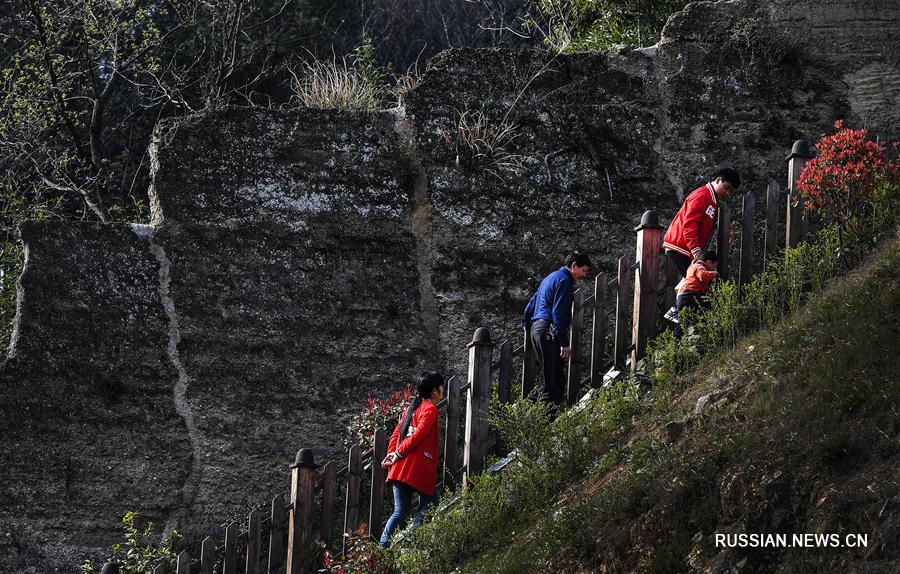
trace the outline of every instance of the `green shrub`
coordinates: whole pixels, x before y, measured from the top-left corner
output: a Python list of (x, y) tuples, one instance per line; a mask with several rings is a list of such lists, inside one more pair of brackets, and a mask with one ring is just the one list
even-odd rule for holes
[(532, 23), (545, 29), (545, 42), (554, 48), (570, 51), (588, 51), (607, 50), (618, 44), (637, 46), (648, 46), (657, 43), (661, 32), (669, 17), (688, 4), (688, 0), (539, 0), (538, 5), (544, 21)]
[[(156, 535), (153, 531), (153, 523), (148, 523), (144, 529), (140, 530), (137, 525), (139, 515), (133, 512), (127, 512), (122, 519), (122, 525), (125, 532), (125, 542), (113, 545), (111, 554), (105, 563), (114, 562), (118, 564), (120, 574), (152, 574), (158, 566), (164, 565), (168, 572), (174, 572), (177, 560), (177, 554), (174, 549), (174, 544), (182, 538), (174, 529), (168, 536)], [(82, 564), (82, 573), (87, 574), (97, 574), (100, 568), (91, 559)]]
[(633, 386), (621, 385), (614, 388), (595, 392), (587, 402), (561, 413), (555, 420), (550, 406), (523, 399), (511, 404), (495, 404), (490, 415), (490, 421), (506, 444), (518, 450), (517, 455), (501, 474), (473, 477), (457, 504), (412, 532), (396, 562), (403, 572), (450, 572), (457, 565), (503, 539), (502, 533), (511, 532), (537, 514), (549, 512), (553, 502), (572, 480), (589, 472), (597, 472), (619, 461), (623, 455), (616, 438), (628, 429), (638, 406), (637, 394)]

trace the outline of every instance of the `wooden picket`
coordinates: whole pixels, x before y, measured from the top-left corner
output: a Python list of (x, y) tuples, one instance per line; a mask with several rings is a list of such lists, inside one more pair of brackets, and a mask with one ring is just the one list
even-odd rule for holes
[(387, 446), (388, 438), (384, 429), (376, 429), (374, 436), (374, 448), (372, 461), (369, 518), (368, 522), (370, 533), (375, 539), (379, 539), (382, 531), (384, 496), (386, 472), (381, 466), (381, 462), (387, 454)]
[(225, 542), (222, 574), (237, 574), (237, 546), (238, 542), (237, 538), (239, 531), (238, 526), (235, 522), (231, 522), (227, 527), (225, 533)]
[(271, 573), (281, 572), (286, 560), (286, 548), (285, 541), (287, 533), (287, 515), (285, 512), (286, 502), (284, 494), (279, 494), (273, 498), (271, 506), (270, 529), (268, 564), (268, 572)]
[[(359, 503), (361, 480), (361, 450), (359, 445), (354, 445), (350, 450), (348, 458), (349, 458), (346, 492), (343, 533), (353, 532), (359, 527)], [(346, 544), (347, 540), (345, 536), (343, 539), (342, 551), (346, 550)]]
[(718, 223), (717, 238), (718, 260), (718, 272), (721, 280), (727, 280), (730, 276), (730, 230), (731, 218), (730, 209), (727, 204), (720, 204), (718, 210)]
[(570, 339), (571, 355), (568, 362), (567, 391), (566, 401), (569, 406), (573, 405), (578, 399), (580, 391), (581, 377), (582, 335), (584, 308), (584, 291), (578, 290), (574, 295)]
[(459, 478), (458, 449), (458, 439), (460, 408), (460, 382), (456, 377), (452, 377), (447, 385), (445, 438), (444, 443), (444, 464), (442, 478), (444, 491), (450, 490), (458, 484)]
[(591, 359), (590, 384), (592, 388), (601, 388), (605, 365), (603, 359), (606, 342), (607, 329), (606, 306), (607, 277), (605, 273), (599, 273), (595, 279), (594, 290), (592, 336), (591, 349)]
[(628, 350), (627, 343), (627, 335), (628, 327), (627, 320), (629, 301), (631, 293), (631, 283), (629, 279), (632, 269), (631, 259), (627, 254), (619, 258), (618, 265), (617, 294), (613, 359), (616, 366), (624, 367)]
[(261, 547), (261, 523), (260, 514), (257, 509), (253, 509), (250, 513), (248, 519), (247, 542), (246, 563), (245, 574), (259, 574), (260, 557)]

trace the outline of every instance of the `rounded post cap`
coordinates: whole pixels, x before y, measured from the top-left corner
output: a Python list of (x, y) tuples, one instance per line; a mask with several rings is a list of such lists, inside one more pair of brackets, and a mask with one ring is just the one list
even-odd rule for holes
[(814, 157), (814, 153), (811, 150), (809, 144), (806, 140), (801, 139), (794, 142), (790, 153), (786, 159), (790, 160), (795, 157), (806, 158), (810, 158)]
[(485, 327), (479, 327), (474, 333), (472, 342), (467, 346), (470, 347), (477, 345), (489, 346), (493, 344), (489, 330)]
[(312, 449), (306, 448), (302, 448), (297, 452), (295, 463), (292, 468), (298, 467), (303, 468), (316, 468), (316, 465), (314, 461), (314, 454)]
[(113, 562), (109, 562), (102, 567), (100, 574), (119, 574), (119, 567), (117, 563)]
[(659, 223), (658, 217), (655, 211), (651, 209), (644, 212), (641, 219), (640, 225), (634, 228), (635, 232), (645, 228), (661, 228), (661, 225)]

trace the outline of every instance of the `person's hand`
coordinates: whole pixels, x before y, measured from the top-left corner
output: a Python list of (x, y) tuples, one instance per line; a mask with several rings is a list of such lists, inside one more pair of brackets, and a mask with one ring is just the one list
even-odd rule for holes
[(568, 359), (570, 358), (572, 354), (572, 350), (570, 346), (569, 347), (565, 347), (561, 348), (560, 352), (560, 356), (564, 359)]
[(397, 456), (395, 452), (392, 452), (387, 454), (381, 463), (382, 468), (388, 468), (397, 461)]

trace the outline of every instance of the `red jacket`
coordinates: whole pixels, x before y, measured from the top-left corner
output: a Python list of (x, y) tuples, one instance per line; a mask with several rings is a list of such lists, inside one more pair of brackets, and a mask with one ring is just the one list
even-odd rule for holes
[(702, 261), (694, 261), (688, 268), (686, 273), (685, 282), (679, 294), (686, 293), (703, 293), (709, 288), (709, 284), (718, 277), (717, 271), (708, 269), (707, 264)]
[(664, 237), (663, 248), (677, 252), (689, 257), (696, 259), (699, 251), (705, 248), (716, 221), (717, 206), (718, 202), (711, 183), (705, 185), (695, 190), (685, 199), (684, 203), (672, 221)]
[(397, 425), (390, 438), (388, 452), (397, 452), (400, 458), (390, 466), (387, 477), (387, 481), (397, 481), (409, 485), (418, 491), (430, 496), (434, 496), (437, 477), (438, 455), (438, 410), (429, 400), (424, 400), (413, 415), (406, 437), (399, 441), (400, 424)]

